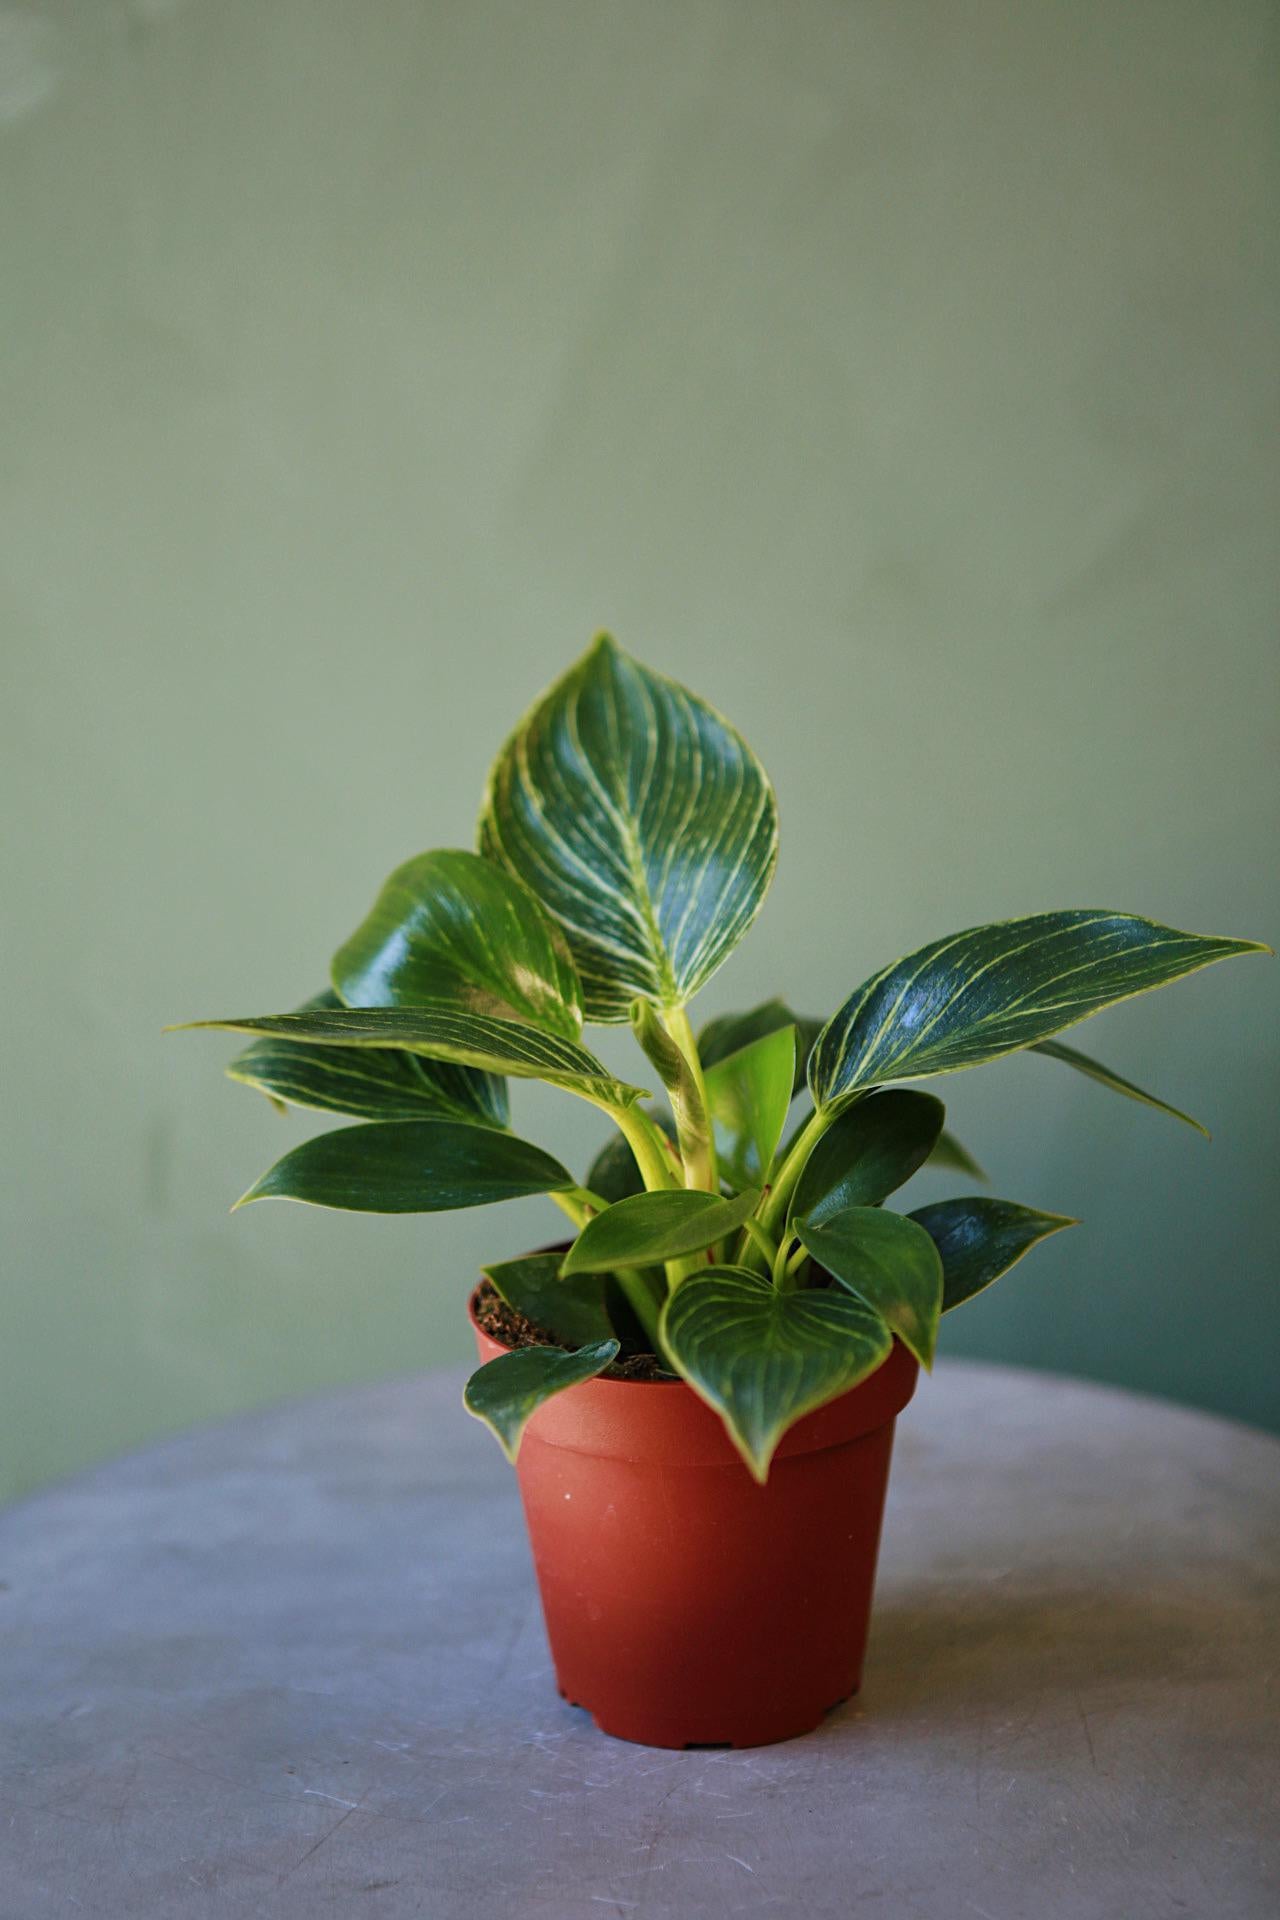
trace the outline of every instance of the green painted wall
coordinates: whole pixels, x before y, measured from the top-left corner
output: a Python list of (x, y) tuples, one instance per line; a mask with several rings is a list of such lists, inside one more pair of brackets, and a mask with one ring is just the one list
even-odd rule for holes
[[(1110, 903), (1200, 929), (1276, 938), (1276, 10), (1263, 0), (920, 3), (441, 4), (439, 0), (33, 0), (0, 16), (0, 624), (3, 634), (3, 1312), (0, 1485), (12, 1491), (165, 1429), (334, 1381), (462, 1358), (461, 1300), (477, 1263), (549, 1232), (549, 1207), (394, 1223), (228, 1203), (305, 1126), (222, 1079), (219, 1037), (160, 1037), (169, 1019), (285, 1007), (309, 992), (391, 865), (427, 845), (467, 843), (488, 758), (514, 716), (600, 624), (728, 709), (766, 758), (782, 794), (783, 864), (763, 921), (706, 996), (707, 1012), (782, 989), (810, 1009), (829, 1008), (875, 965), (944, 930), (1046, 905)], [(1104, 1016), (1089, 1042), (1212, 1125), (1213, 1144), (1035, 1060), (952, 1081), (953, 1117), (1009, 1195), (1086, 1218), (950, 1327), (949, 1349), (1087, 1373), (1280, 1425), (1275, 1267), (1276, 971), (1249, 960)], [(594, 1117), (565, 1096), (521, 1094), (520, 1122), (584, 1160)]]

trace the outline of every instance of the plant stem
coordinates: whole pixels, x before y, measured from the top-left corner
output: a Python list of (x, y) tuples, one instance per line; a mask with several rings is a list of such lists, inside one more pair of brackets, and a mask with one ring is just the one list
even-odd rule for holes
[(669, 1144), (655, 1122), (638, 1107), (611, 1106), (601, 1103), (630, 1145), (646, 1189), (650, 1191), (666, 1191), (681, 1184), (669, 1164)]
[(777, 1255), (778, 1248), (774, 1241), (764, 1230), (757, 1219), (748, 1219), (743, 1224), (744, 1237), (753, 1243), (771, 1266)]
[(833, 1116), (822, 1110), (816, 1110), (798, 1135), (777, 1173), (759, 1215), (760, 1222), (767, 1232), (776, 1235), (786, 1218), (792, 1196), (806, 1161), (815, 1144), (832, 1123)]
[(719, 1185), (713, 1126), (707, 1099), (705, 1078), (692, 1026), (686, 1008), (665, 1008), (663, 1018), (668, 1033), (686, 1061), (702, 1110), (705, 1138), (698, 1141), (695, 1156), (686, 1155), (687, 1185), (702, 1187), (713, 1193), (719, 1193)]

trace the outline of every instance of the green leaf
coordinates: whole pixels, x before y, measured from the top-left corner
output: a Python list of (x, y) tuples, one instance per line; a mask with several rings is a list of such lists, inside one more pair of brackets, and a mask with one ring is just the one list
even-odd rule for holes
[(541, 1079), (610, 1105), (629, 1106), (645, 1096), (644, 1090), (617, 1081), (603, 1064), (580, 1045), (520, 1022), (462, 1012), (449, 1005), (401, 1009), (321, 1009), (308, 1013), (207, 1020), (187, 1023), (182, 1030), (216, 1029), (267, 1035), (321, 1046), (396, 1048), (500, 1074)]
[(502, 1354), (485, 1364), (469, 1379), (464, 1390), (464, 1407), (491, 1428), (508, 1459), (514, 1464), (527, 1422), (540, 1405), (558, 1393), (596, 1377), (612, 1363), (620, 1350), (617, 1339), (606, 1339), (569, 1353), (554, 1347), (526, 1347)]
[(941, 1256), (944, 1278), (942, 1312), (948, 1312), (990, 1285), (1042, 1239), (1079, 1222), (1069, 1217), (1046, 1213), (990, 1197), (974, 1196), (936, 1203), (916, 1210), (909, 1216), (929, 1234)]
[(774, 1029), (705, 1069), (705, 1084), (721, 1165), (733, 1187), (761, 1186), (767, 1178), (791, 1104), (796, 1052), (796, 1034), (793, 1026)]
[(814, 1146), (800, 1176), (792, 1204), (792, 1212), (818, 1221), (846, 1209), (877, 1206), (916, 1172), (936, 1149), (945, 1113), (943, 1103), (932, 1095), (895, 1087), (860, 1100), (838, 1115)]
[(490, 1127), (447, 1120), (415, 1120), (357, 1126), (326, 1133), (302, 1143), (274, 1164), (235, 1205), (275, 1197), (343, 1210), (382, 1213), (445, 1211), (574, 1187), (573, 1177), (553, 1158), (532, 1144)]
[(1118, 1093), (1175, 1117), (1208, 1138), (1208, 1130), (1190, 1115), (1140, 1088), (1114, 1071), (1077, 1050), (1056, 1041), (1044, 1041), (1029, 1049), (1068, 1065), (1081, 1073)]
[(835, 1278), (879, 1314), (927, 1369), (932, 1365), (943, 1295), (943, 1268), (931, 1235), (913, 1219), (873, 1206), (855, 1206), (817, 1220), (810, 1215), (794, 1220), (794, 1229), (811, 1255)]
[(559, 1278), (564, 1254), (557, 1251), (529, 1255), (486, 1267), (484, 1273), (510, 1308), (522, 1315), (558, 1343), (572, 1347), (613, 1337), (613, 1329), (605, 1299), (605, 1280), (588, 1274), (575, 1281)]
[(851, 996), (821, 1031), (809, 1064), (809, 1082), (816, 1106), (829, 1107), (876, 1083), (958, 1071), (1036, 1044), (1110, 1004), (1166, 984), (1224, 958), (1268, 949), (1253, 942), (1184, 933), (1145, 919), (1097, 908), (1040, 914), (971, 929), (934, 942), (875, 975)]
[(668, 1298), (660, 1324), (666, 1349), (686, 1382), (722, 1416), (730, 1436), (756, 1480), (765, 1482), (774, 1451), (784, 1433), (802, 1417), (858, 1384), (883, 1363), (893, 1340), (883, 1320), (860, 1301), (838, 1288), (781, 1292), (765, 1280), (740, 1268), (720, 1267), (693, 1276)]
[(704, 1071), (767, 1035), (785, 1027), (795, 1027), (797, 1038), (792, 1092), (797, 1094), (804, 1084), (809, 1053), (823, 1025), (822, 1020), (795, 1015), (780, 998), (773, 998), (746, 1012), (719, 1016), (708, 1022), (699, 1032), (697, 1044)]
[(777, 858), (777, 813), (772, 788), (760, 763), (731, 726), (703, 701), (627, 656), (605, 635), (542, 697), (507, 741), (491, 772), (479, 824), (480, 851), (527, 883), (563, 928), (581, 977), (588, 1020), (622, 1023), (637, 996), (666, 1007), (681, 1007), (707, 981), (736, 945), (759, 910)]
[[(593, 1159), (584, 1184), (590, 1192), (610, 1203), (644, 1191), (644, 1182), (629, 1143), (622, 1134), (615, 1132)], [(670, 1140), (675, 1141), (674, 1123), (664, 1112), (646, 1109), (648, 1116)]]
[[(509, 1115), (506, 1085), (503, 1078), (401, 1050), (312, 1046), (270, 1036), (256, 1042), (236, 1056), (225, 1071), (230, 1078), (257, 1088), (276, 1103), (350, 1115), (372, 1121), (451, 1117), (505, 1128)], [(298, 1011), (333, 1010), (342, 1006), (337, 996), (328, 990), (306, 1002)]]
[(737, 1229), (753, 1210), (760, 1194), (750, 1189), (728, 1200), (695, 1188), (642, 1193), (622, 1200), (589, 1220), (564, 1260), (561, 1271), (565, 1275), (608, 1272), (620, 1266), (650, 1266), (700, 1251)]
[(440, 849), (417, 856), (392, 872), (368, 917), (334, 957), (331, 976), (343, 1000), (350, 1006), (368, 1008), (446, 1004), (472, 1013), (527, 1022), (575, 1042), (582, 1029), (581, 988), (562, 934), (525, 885), (473, 852)]
[(951, 1131), (944, 1128), (940, 1135), (925, 1164), (931, 1168), (962, 1172), (972, 1178), (985, 1181), (988, 1177), (982, 1166), (963, 1144)]

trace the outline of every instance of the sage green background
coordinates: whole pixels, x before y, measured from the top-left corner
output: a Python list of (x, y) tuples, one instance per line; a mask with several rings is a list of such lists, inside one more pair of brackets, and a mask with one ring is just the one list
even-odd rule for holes
[[(708, 1012), (783, 990), (807, 1010), (827, 1010), (878, 963), (969, 922), (1057, 905), (1112, 904), (1200, 930), (1276, 938), (1276, 388), (1277, 10), (1262, 0), (1076, 0), (991, 4), (360, 0), (71, 0), (0, 11), (4, 936), (2, 1485), (10, 1492), (161, 1431), (325, 1383), (461, 1359), (463, 1298), (478, 1263), (556, 1232), (548, 1204), (399, 1222), (228, 1202), (307, 1126), (220, 1077), (228, 1041), (159, 1033), (166, 1020), (283, 1009), (310, 992), (391, 865), (430, 844), (468, 844), (486, 763), (511, 721), (599, 626), (723, 705), (765, 757), (781, 792), (784, 855), (763, 920), (704, 998)], [(1276, 1260), (1276, 969), (1254, 958), (1096, 1020), (1080, 1039), (1209, 1122), (1214, 1144), (1035, 1059), (950, 1081), (953, 1118), (1008, 1196), (1086, 1219), (947, 1327), (946, 1349), (1094, 1375), (1280, 1425)], [(582, 1165), (597, 1117), (564, 1095), (520, 1092), (518, 1120)]]

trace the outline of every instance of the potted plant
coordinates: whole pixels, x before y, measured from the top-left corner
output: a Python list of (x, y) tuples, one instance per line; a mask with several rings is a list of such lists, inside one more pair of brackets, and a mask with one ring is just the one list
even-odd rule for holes
[[(804, 1732), (858, 1687), (894, 1420), (933, 1359), (940, 1321), (1071, 1220), (991, 1197), (963, 1197), (900, 1213), (886, 1203), (927, 1162), (980, 1180), (982, 1172), (944, 1125), (943, 1101), (913, 1083), (1032, 1048), (1136, 1100), (1189, 1119), (1055, 1036), (1099, 1009), (1260, 945), (1192, 934), (1102, 908), (1039, 913), (946, 936), (875, 972), (823, 1022), (794, 1015), (780, 999), (694, 1029), (688, 1008), (760, 911), (777, 856), (777, 803), (763, 767), (730, 724), (697, 697), (629, 657), (604, 636), (533, 706), (497, 755), (484, 796), (476, 851), (430, 851), (398, 867), (332, 964), (330, 986), (290, 1014), (198, 1022), (255, 1036), (228, 1071), (273, 1099), (356, 1119), (287, 1152), (236, 1204), (272, 1197), (372, 1212), (434, 1211), (547, 1193), (571, 1222), (571, 1241), (489, 1265), (469, 1307), (482, 1362), (464, 1397), (517, 1465), (559, 1686), (608, 1732), (655, 1745), (760, 1744)], [(584, 1180), (508, 1127), (508, 1081), (537, 1077), (597, 1107), (614, 1129)], [(582, 1027), (630, 1024), (641, 1053), (634, 1080), (620, 1078), (583, 1045)]]

